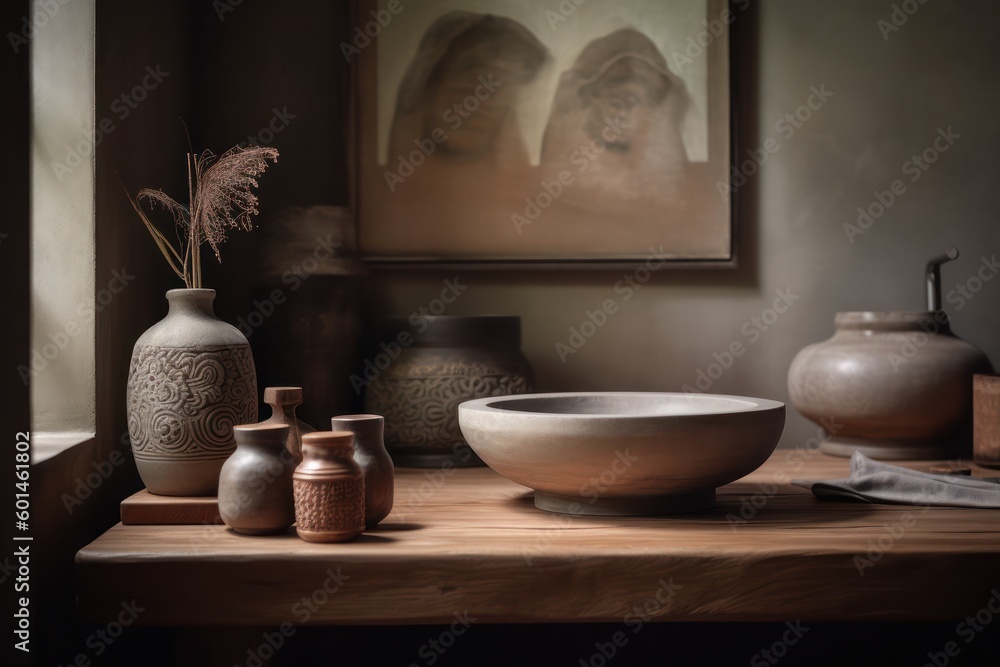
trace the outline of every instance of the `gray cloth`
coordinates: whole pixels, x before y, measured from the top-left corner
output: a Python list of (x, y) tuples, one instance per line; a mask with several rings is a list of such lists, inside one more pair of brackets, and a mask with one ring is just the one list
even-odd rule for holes
[(876, 503), (1000, 509), (1000, 484), (967, 476), (924, 473), (874, 461), (855, 450), (851, 460), (851, 473), (849, 478), (821, 481), (791, 480), (794, 485), (810, 489), (818, 498), (826, 500), (851, 500)]

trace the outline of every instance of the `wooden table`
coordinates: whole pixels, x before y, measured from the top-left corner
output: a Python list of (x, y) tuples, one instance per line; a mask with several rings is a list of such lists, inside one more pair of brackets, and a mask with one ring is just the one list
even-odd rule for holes
[[(631, 619), (714, 621), (769, 620), (961, 619), (985, 607), (1000, 585), (1000, 511), (822, 502), (787, 481), (791, 478), (824, 479), (846, 476), (849, 461), (803, 450), (780, 450), (757, 472), (719, 490), (717, 508), (711, 512), (662, 518), (594, 518), (546, 513), (533, 507), (530, 491), (487, 470), (397, 470), (395, 509), (378, 529), (346, 544), (309, 544), (290, 534), (277, 537), (244, 537), (221, 526), (115, 526), (77, 554), (79, 603), (85, 616), (101, 622), (117, 616), (126, 600), (145, 608), (135, 622), (140, 625), (386, 624), (449, 623), (466, 611), (482, 622), (627, 621)], [(974, 468), (975, 476), (997, 476), (997, 472)], [(928, 461), (902, 464), (926, 471)]]

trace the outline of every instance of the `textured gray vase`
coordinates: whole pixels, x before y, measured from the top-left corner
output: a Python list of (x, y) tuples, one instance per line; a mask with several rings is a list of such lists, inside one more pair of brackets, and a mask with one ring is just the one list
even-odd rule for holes
[(132, 448), (140, 476), (150, 493), (171, 496), (208, 496), (216, 494), (221, 466), (235, 449), (233, 426), (257, 422), (257, 387), (255, 367), (249, 344), (240, 331), (215, 317), (212, 307), (215, 289), (176, 289), (166, 292), (169, 308), (167, 316), (144, 333), (134, 345), (127, 387), (127, 419)]
[(458, 405), (467, 400), (531, 392), (533, 383), (532, 369), (520, 350), (521, 322), (518, 316), (439, 316), (423, 319), (414, 328), (406, 319), (389, 322), (383, 341), (393, 341), (394, 359), (384, 350), (366, 361), (376, 372), (366, 391), (366, 411), (385, 417), (385, 445), (396, 466), (436, 468), (441, 466), (467, 467), (484, 465), (462, 436), (458, 420)]
[(234, 431), (238, 449), (225, 461), (220, 473), (218, 493), (219, 513), (224, 523), (238, 533), (250, 535), (266, 535), (283, 533), (294, 523), (293, 472), (296, 462), (285, 446), (290, 426), (264, 423), (237, 426)]

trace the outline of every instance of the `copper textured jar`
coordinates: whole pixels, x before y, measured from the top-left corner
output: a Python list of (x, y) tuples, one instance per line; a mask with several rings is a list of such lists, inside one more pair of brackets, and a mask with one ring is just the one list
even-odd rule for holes
[(354, 460), (364, 470), (365, 480), (365, 501), (366, 529), (374, 529), (392, 510), (394, 495), (394, 466), (391, 458), (385, 448), (383, 439), (384, 429), (384, 420), (382, 416), (365, 414), (342, 415), (331, 418), (332, 431), (347, 431), (354, 434)]
[(314, 542), (338, 542), (350, 540), (365, 530), (365, 503), (364, 472), (354, 460), (354, 436), (350, 432), (336, 431), (306, 433), (302, 439), (303, 460), (295, 469), (293, 477), (296, 531), (303, 540)]
[(483, 465), (462, 436), (458, 422), (457, 405), (471, 399), (527, 393), (533, 390), (532, 370), (520, 350), (521, 322), (518, 316), (436, 316), (391, 322), (383, 338), (382, 350), (366, 361), (364, 372), (367, 381), (366, 410), (385, 416), (385, 444), (396, 465), (408, 467), (462, 467)]
[(791, 402), (801, 414), (825, 428), (828, 438), (820, 446), (826, 453), (849, 456), (856, 450), (877, 459), (945, 458), (969, 452), (971, 440), (973, 374), (993, 372), (991, 364), (983, 352), (952, 334), (946, 312), (938, 311), (840, 312), (835, 316), (835, 334), (829, 339), (802, 349), (790, 365), (788, 383)]
[(304, 434), (315, 431), (316, 429), (298, 419), (296, 413), (296, 407), (303, 403), (303, 393), (301, 387), (266, 387), (264, 393), (264, 402), (271, 407), (272, 413), (270, 417), (261, 423), (287, 425), (289, 429), (285, 447), (297, 462), (302, 461), (301, 448), (301, 439)]
[(279, 534), (285, 532), (294, 522), (292, 479), (295, 462), (284, 446), (289, 430), (285, 425), (256, 424), (235, 426), (233, 430), (237, 450), (223, 463), (218, 484), (219, 513), (224, 523), (238, 533), (253, 535)]

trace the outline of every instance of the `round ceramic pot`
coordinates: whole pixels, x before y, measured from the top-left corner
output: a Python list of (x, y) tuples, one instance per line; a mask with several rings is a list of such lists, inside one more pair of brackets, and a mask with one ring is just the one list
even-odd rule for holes
[(365, 497), (364, 472), (354, 460), (354, 436), (349, 432), (333, 432), (316, 432), (305, 434), (302, 439), (303, 462), (296, 467), (293, 476), (296, 532), (302, 539), (312, 542), (338, 542), (350, 540), (365, 530)]
[(236, 451), (225, 461), (220, 473), (218, 493), (219, 513), (224, 523), (238, 533), (251, 535), (283, 534), (295, 521), (292, 476), (296, 461), (285, 447), (289, 429), (288, 425), (268, 424), (235, 426), (234, 433), (237, 445)]
[(255, 367), (248, 341), (239, 330), (215, 317), (212, 307), (216, 292), (211, 289), (174, 289), (165, 293), (170, 307), (165, 318), (146, 331), (135, 343), (127, 382), (127, 416), (130, 439), (139, 474), (150, 493), (171, 496), (208, 496), (216, 494), (221, 467), (236, 446), (232, 431), (235, 425), (257, 422), (257, 387)]
[(354, 460), (364, 470), (365, 488), (365, 513), (366, 529), (373, 529), (388, 515), (393, 505), (394, 493), (394, 465), (384, 446), (384, 420), (382, 416), (366, 414), (336, 416), (331, 419), (331, 427), (333, 431), (348, 431), (354, 435)]
[(849, 456), (857, 449), (869, 457), (884, 459), (942, 458), (962, 454), (971, 444), (972, 375), (992, 372), (992, 366), (983, 352), (952, 334), (946, 312), (888, 312), (840, 312), (835, 317), (835, 334), (829, 339), (802, 349), (794, 359), (789, 370), (788, 383), (791, 402), (800, 413), (822, 426), (828, 436), (820, 447), (829, 454)]
[(407, 467), (475, 466), (484, 465), (462, 436), (458, 421), (458, 404), (471, 399), (527, 393), (533, 390), (532, 371), (520, 348), (520, 318), (515, 316), (440, 316), (420, 319), (414, 328), (405, 321), (391, 322), (384, 341), (389, 341), (371, 363), (377, 372), (367, 388), (366, 407), (368, 411), (385, 416), (385, 444), (396, 465)]

